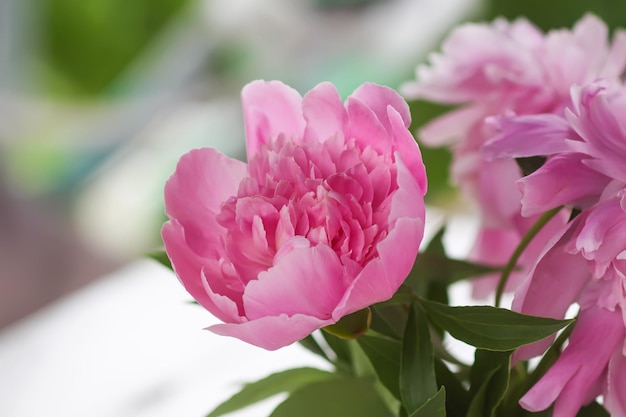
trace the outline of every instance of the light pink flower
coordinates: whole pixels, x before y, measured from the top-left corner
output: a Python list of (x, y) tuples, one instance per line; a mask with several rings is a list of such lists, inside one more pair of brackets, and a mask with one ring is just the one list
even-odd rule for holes
[[(430, 56), (430, 64), (417, 67), (417, 80), (404, 86), (403, 92), (407, 97), (461, 106), (423, 126), (417, 136), (425, 143), (432, 146), (453, 145), (452, 177), (465, 196), (477, 204), (481, 215), (480, 237), (489, 235), (489, 241), (481, 237), (472, 251), (471, 260), (483, 263), (504, 264), (510, 255), (492, 256), (491, 247), (514, 248), (548, 204), (559, 203), (559, 195), (548, 202), (531, 200), (522, 208), (517, 183), (523, 176), (511, 153), (508, 158), (496, 160), (483, 152), (483, 146), (513, 117), (514, 123), (506, 127), (511, 140), (517, 140), (514, 157), (553, 154), (570, 149), (563, 139), (563, 130), (569, 130), (569, 125), (562, 117), (564, 109), (570, 102), (570, 88), (573, 84), (590, 82), (600, 75), (617, 81), (626, 67), (626, 32), (617, 31), (612, 42), (608, 43), (608, 29), (602, 21), (593, 15), (586, 15), (570, 30), (554, 30), (545, 34), (523, 18), (510, 22), (499, 19), (490, 24), (465, 24), (454, 30), (443, 43), (442, 52)], [(521, 261), (529, 269), (536, 260), (531, 255), (540, 252), (550, 234), (544, 232), (541, 237), (534, 239), (531, 248)], [(477, 283), (475, 295), (485, 295), (495, 282), (493, 276), (489, 282)], [(548, 226), (553, 230), (562, 227), (567, 219), (566, 213), (560, 213)], [(513, 276), (510, 287), (514, 287), (526, 270)], [(504, 157), (510, 148), (498, 149), (491, 150)]]
[(317, 329), (337, 322), (341, 317), (391, 297), (402, 283), (412, 267), (423, 233), (425, 212), (423, 199), (427, 183), (419, 149), (408, 130), (410, 116), (407, 104), (393, 90), (372, 84), (363, 84), (343, 104), (335, 88), (329, 83), (320, 84), (302, 98), (296, 91), (279, 82), (255, 81), (244, 88), (242, 94), (249, 164), (230, 159), (213, 149), (197, 149), (183, 156), (165, 188), (166, 211), (170, 219), (163, 227), (162, 234), (168, 255), (181, 282), (195, 299), (224, 323), (208, 328), (218, 334), (232, 336), (267, 349), (276, 349), (299, 340)]

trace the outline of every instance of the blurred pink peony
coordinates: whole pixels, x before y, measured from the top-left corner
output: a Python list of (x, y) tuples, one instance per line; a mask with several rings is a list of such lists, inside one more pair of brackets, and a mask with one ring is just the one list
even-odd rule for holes
[[(562, 318), (570, 305), (577, 302), (580, 306), (579, 317), (566, 349), (544, 377), (522, 398), (521, 403), (529, 411), (540, 411), (555, 403), (554, 417), (574, 417), (581, 406), (591, 401), (600, 394), (604, 394), (606, 408), (615, 416), (626, 416), (626, 294), (626, 188), (613, 193), (612, 187), (608, 187), (606, 194), (598, 204), (585, 210), (568, 225), (546, 250), (541, 259), (515, 297), (513, 308), (525, 314)], [(515, 360), (526, 359), (542, 353), (549, 345), (552, 338), (517, 349)]]
[[(608, 42), (608, 29), (602, 21), (593, 15), (586, 15), (570, 30), (554, 30), (545, 34), (524, 18), (510, 22), (499, 19), (490, 24), (465, 24), (454, 30), (443, 43), (441, 52), (430, 56), (430, 64), (417, 67), (417, 80), (403, 86), (405, 97), (461, 106), (425, 125), (417, 135), (424, 143), (433, 146), (451, 145), (453, 152), (452, 177), (466, 197), (477, 204), (481, 215), (481, 230), (470, 257), (473, 261), (498, 265), (504, 264), (530, 226), (535, 223), (541, 211), (522, 213), (519, 193), (515, 184), (523, 175), (513, 158), (495, 160), (486, 157), (482, 149), (486, 142), (498, 134), (494, 120), (504, 123), (511, 117), (546, 113), (562, 115), (564, 109), (570, 102), (570, 86), (590, 82), (599, 76), (617, 81), (626, 67), (626, 32), (616, 31), (612, 44)], [(514, 289), (521, 281), (550, 236), (565, 224), (568, 215), (561, 213), (546, 226), (552, 231), (535, 238), (521, 260), (526, 269), (513, 273), (507, 289)], [(497, 277), (493, 276), (484, 281), (476, 281), (474, 295), (483, 298), (493, 290)], [(546, 120), (533, 119), (534, 124), (527, 127), (541, 134)], [(546, 135), (537, 140), (543, 143)]]
[(226, 157), (212, 148), (194, 150), (182, 157), (175, 172), (165, 186), (165, 206), (170, 220), (163, 226), (162, 235), (168, 255), (181, 282), (195, 299), (224, 323), (208, 327), (215, 333), (235, 337), (255, 345), (272, 350), (291, 344), (317, 329), (337, 322), (341, 317), (392, 297), (411, 269), (423, 235), (427, 181), (419, 149), (408, 129), (410, 118), (408, 106), (394, 90), (372, 84), (363, 84), (343, 104), (333, 85), (321, 83), (302, 98), (296, 91), (279, 82), (254, 81), (242, 90), (248, 157), (248, 164)]

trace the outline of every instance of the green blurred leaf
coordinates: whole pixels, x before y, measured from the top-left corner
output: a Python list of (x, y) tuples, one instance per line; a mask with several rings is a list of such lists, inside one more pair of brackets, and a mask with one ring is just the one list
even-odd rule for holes
[(243, 408), (278, 394), (286, 392), (290, 393), (314, 383), (318, 383), (325, 380), (333, 380), (337, 378), (336, 374), (313, 368), (297, 368), (276, 373), (258, 381), (247, 384), (237, 393), (214, 409), (207, 417), (217, 417)]
[(330, 359), (321, 347), (313, 337), (312, 335), (308, 335), (308, 336), (300, 340), (298, 343), (313, 353), (320, 356), (326, 360), (331, 361)]
[(442, 360), (436, 359), (435, 362), (435, 372), (438, 385), (446, 387), (446, 405), (447, 417), (466, 417), (470, 401), (470, 397), (468, 392), (463, 386), (456, 376), (447, 366)]
[(370, 361), (381, 383), (398, 399), (400, 399), (399, 377), (400, 373), (400, 363), (401, 345), (400, 341), (381, 335), (370, 332), (357, 340), (359, 345)]
[(352, 355), (351, 350), (349, 346), (349, 341), (344, 339), (339, 338), (331, 333), (322, 331), (321, 333), (324, 339), (328, 345), (335, 354), (338, 364), (342, 364), (346, 367), (351, 367), (352, 363)]
[(580, 409), (576, 417), (610, 417), (610, 415), (603, 406), (595, 401), (590, 404)]
[(562, 320), (524, 315), (505, 309), (487, 306), (473, 306), (453, 307), (438, 303), (421, 299), (420, 303), (426, 310), (432, 322), (449, 333), (455, 338), (478, 348), (488, 350), (505, 351), (512, 350), (524, 345), (546, 338), (572, 322), (574, 320)]
[(412, 304), (408, 317), (402, 343), (400, 366), (400, 392), (403, 406), (410, 416), (421, 407), (432, 397), (437, 393), (437, 385), (434, 367), (434, 355), (425, 312), (416, 305)]
[(446, 393), (445, 388), (443, 385), (436, 394), (432, 397), (427, 400), (420, 408), (410, 415), (410, 417), (446, 417)]
[(371, 329), (377, 332), (398, 340), (401, 340), (404, 330), (407, 315), (405, 305), (401, 305), (412, 301), (412, 295), (408, 292), (405, 300), (399, 304), (378, 304), (371, 307), (372, 311), (372, 318)]
[(335, 324), (324, 327), (322, 330), (332, 334), (342, 339), (350, 340), (355, 339), (366, 333), (369, 330), (371, 322), (371, 312), (369, 308), (366, 308), (350, 314), (343, 317)]
[(164, 250), (157, 250), (159, 251), (154, 251), (147, 254), (146, 255), (147, 257), (152, 259), (156, 261), (167, 268), (171, 270), (173, 270), (173, 268), (171, 262), (169, 258)]
[(468, 410), (467, 417), (494, 417), (496, 409), (503, 400), (509, 386), (510, 362), (512, 351), (504, 352), (499, 352), (477, 349), (475, 355), (475, 361), (471, 371), (470, 378), (471, 387), (470, 392), (472, 399)]
[[(429, 282), (447, 285), (458, 281), (472, 277), (477, 277), (488, 273), (499, 272), (503, 267), (498, 267), (472, 263), (460, 260), (452, 259), (446, 255), (442, 240), (445, 233), (445, 227), (442, 227), (438, 232), (431, 240), (425, 250), (419, 254), (411, 272), (404, 283), (415, 290), (419, 294), (424, 294), (425, 287)], [(436, 291), (440, 300), (442, 288), (438, 289), (429, 288), (425, 290), (431, 292)]]
[(351, 378), (343, 377), (308, 385), (294, 392), (274, 410), (270, 417), (345, 417), (349, 416), (368, 417), (394, 417), (391, 413), (375, 389), (373, 378)]

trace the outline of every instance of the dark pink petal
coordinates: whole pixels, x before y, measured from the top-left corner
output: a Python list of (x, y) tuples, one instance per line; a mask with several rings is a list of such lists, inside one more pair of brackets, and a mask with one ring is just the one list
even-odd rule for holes
[(226, 321), (232, 321), (232, 310), (228, 311), (223, 311), (222, 306), (216, 303), (214, 297), (208, 294), (205, 286), (203, 269), (207, 268), (209, 265), (213, 265), (209, 274), (214, 276), (215, 285), (218, 286), (220, 293), (225, 294), (237, 294), (226, 286), (227, 281), (223, 276), (217, 265), (218, 259), (204, 259), (197, 255), (194, 251), (190, 249), (186, 242), (183, 227), (175, 220), (170, 220), (164, 224), (162, 231), (162, 236), (167, 254), (180, 281), (193, 298), (205, 308), (221, 320)]
[(529, 411), (542, 411), (555, 402), (553, 417), (575, 417), (584, 402), (588, 397), (588, 393), (596, 384), (598, 379), (603, 373), (611, 357), (616, 349), (620, 349), (624, 336), (624, 326), (620, 311), (610, 311), (602, 308), (594, 307), (587, 310), (581, 311), (568, 345), (557, 361), (543, 377), (520, 399), (520, 404)]
[[(525, 314), (562, 319), (570, 305), (575, 302), (578, 296), (590, 279), (590, 273), (586, 261), (581, 255), (568, 253), (565, 248), (573, 237), (578, 222), (578, 218), (572, 222), (548, 244), (545, 251), (525, 282), (516, 292), (512, 309)], [(553, 338), (548, 338), (539, 342), (519, 348), (514, 355), (514, 360), (525, 360), (542, 353), (550, 344)]]
[(237, 324), (219, 324), (211, 326), (207, 329), (215, 333), (221, 335), (234, 337), (256, 346), (269, 350), (275, 350), (293, 343), (305, 337), (314, 331), (322, 327), (333, 324), (333, 320), (322, 320), (315, 317), (299, 314), (288, 316), (285, 313), (278, 316), (267, 316), (254, 320)]
[(427, 178), (425, 168), (420, 150), (415, 140), (404, 125), (400, 115), (393, 107), (389, 106), (387, 110), (390, 123), (392, 136), (394, 137), (396, 151), (401, 155), (404, 162), (422, 191), (423, 196), (427, 191)]
[(257, 80), (246, 85), (243, 89), (241, 94), (246, 133), (246, 145), (249, 162), (262, 146), (277, 138), (281, 133), (285, 135), (287, 140), (300, 141), (304, 132), (305, 122), (302, 112), (302, 98), (296, 90), (278, 81), (268, 81)]
[(585, 156), (580, 154), (566, 154), (552, 157), (538, 170), (532, 174), (523, 178), (518, 181), (518, 187), (522, 194), (522, 215), (529, 216), (542, 213), (560, 205), (573, 205), (580, 208), (587, 206), (596, 201), (610, 181), (609, 178), (587, 167), (584, 161)]
[(274, 266), (259, 274), (258, 279), (248, 283), (243, 298), (246, 317), (251, 320), (256, 320), (265, 316), (270, 316), (303, 314), (325, 320), (330, 319), (333, 311), (345, 290), (342, 281), (343, 271), (341, 263), (335, 252), (327, 246), (321, 244), (306, 248), (296, 247), (290, 253), (282, 254), (280, 259)]
[(304, 135), (304, 140), (314, 140), (322, 142), (335, 135), (339, 132), (343, 133), (345, 138), (348, 128), (348, 114), (334, 85), (330, 83), (321, 83), (304, 96), (302, 105), (303, 109), (304, 117), (307, 123)]
[(624, 351), (618, 347), (615, 351), (609, 363), (604, 399), (605, 406), (613, 416), (626, 416), (626, 357)]

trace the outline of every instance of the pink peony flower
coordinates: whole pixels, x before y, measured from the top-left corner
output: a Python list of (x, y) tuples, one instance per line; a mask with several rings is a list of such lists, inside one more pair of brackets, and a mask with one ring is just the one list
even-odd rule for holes
[[(626, 67), (626, 32), (616, 31), (612, 44), (608, 42), (608, 29), (602, 21), (593, 15), (586, 15), (570, 30), (554, 30), (545, 34), (523, 18), (510, 22), (499, 19), (490, 24), (466, 24), (456, 28), (443, 43), (442, 52), (430, 56), (430, 65), (417, 67), (417, 80), (404, 86), (403, 93), (408, 97), (461, 106), (423, 126), (418, 135), (424, 143), (434, 146), (453, 145), (452, 177), (466, 197), (477, 203), (481, 216), (481, 229), (470, 260), (483, 263), (504, 264), (517, 244), (544, 209), (543, 204), (523, 212), (516, 184), (523, 176), (513, 157), (495, 160), (483, 152), (483, 147), (510, 118), (515, 118), (516, 131), (508, 133), (517, 142), (517, 158), (540, 148), (553, 154), (569, 148), (560, 138), (569, 125), (560, 117), (570, 101), (570, 86), (590, 82), (601, 75), (611, 80), (618, 80)], [(536, 261), (535, 257), (546, 243), (551, 233), (544, 233), (533, 240), (521, 263), (526, 269), (512, 276), (509, 288), (514, 288)], [(475, 296), (485, 296), (494, 287), (497, 277), (491, 277), (489, 281), (476, 281)], [(561, 212), (548, 226), (553, 232), (565, 225), (568, 216)], [(495, 149), (502, 157), (508, 149)], [(508, 249), (493, 253), (493, 247)], [(543, 118), (534, 118), (535, 114), (543, 114)]]
[(174, 173), (165, 186), (165, 206), (170, 220), (163, 226), (162, 235), (168, 255), (181, 282), (195, 299), (224, 323), (208, 327), (214, 333), (235, 337), (255, 345), (272, 350), (293, 343), (317, 329), (337, 322), (341, 317), (392, 297), (411, 269), (423, 235), (425, 210), (423, 199), (427, 184), (420, 151), (409, 131), (410, 116), (407, 104), (393, 90), (372, 84), (363, 84), (343, 104), (335, 88), (329, 83), (320, 84), (302, 98), (296, 91), (279, 82), (254, 81), (242, 90), (248, 157), (248, 164), (228, 158), (213, 149), (194, 150), (182, 157)]

